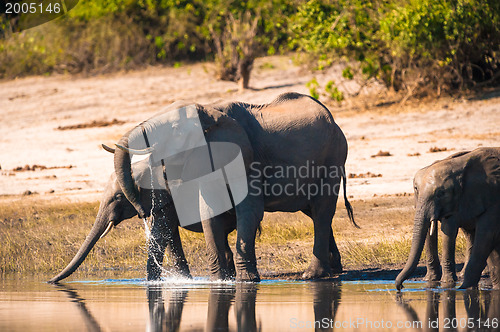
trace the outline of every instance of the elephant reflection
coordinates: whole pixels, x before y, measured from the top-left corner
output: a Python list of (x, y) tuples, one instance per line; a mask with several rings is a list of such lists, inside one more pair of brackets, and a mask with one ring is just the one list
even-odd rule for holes
[(93, 332), (97, 332), (102, 330), (99, 324), (91, 313), (86, 306), (85, 300), (78, 295), (77, 291), (73, 289), (66, 286), (61, 285), (57, 285), (57, 290), (64, 292), (69, 298), (71, 302), (75, 303), (78, 308), (78, 310), (82, 316), (83, 320), (88, 331)]
[(311, 283), (312, 292), (314, 297), (313, 304), (315, 322), (320, 322), (319, 326), (315, 326), (316, 331), (329, 331), (333, 329), (335, 318), (340, 303), (341, 295), (341, 288), (339, 283), (318, 281), (318, 282)]
[[(262, 324), (256, 317), (256, 302), (259, 285), (252, 283), (239, 283), (235, 285), (216, 285), (211, 288), (208, 300), (208, 310), (205, 331), (263, 331)], [(149, 310), (149, 321), (146, 325), (148, 331), (179, 331), (181, 327), (183, 310), (188, 297), (188, 289), (169, 289), (158, 286), (148, 286), (146, 290)], [(340, 284), (324, 281), (309, 284), (313, 298), (314, 321), (325, 323), (315, 327), (317, 331), (333, 330), (336, 313), (340, 304), (341, 292)], [(62, 285), (58, 285), (58, 290), (65, 292), (70, 299), (77, 307), (82, 316), (88, 331), (99, 331), (104, 330), (86, 306), (84, 299), (78, 295), (77, 291)], [(236, 329), (229, 327), (229, 313), (233, 303), (236, 321)], [(166, 292), (170, 295), (165, 296)]]
[[(263, 331), (260, 321), (256, 320), (256, 301), (259, 285), (253, 284), (240, 283), (230, 286), (214, 286), (210, 291), (208, 302), (208, 310), (205, 331), (231, 331), (229, 324), (229, 312), (233, 302), (236, 319), (236, 331)], [(148, 288), (148, 298), (152, 331), (178, 331), (181, 319), (182, 311), (187, 295), (186, 290), (175, 291), (170, 297), (168, 309), (166, 311), (162, 300), (163, 293), (161, 288)], [(313, 308), (316, 322), (325, 322), (324, 325), (316, 326), (316, 331), (326, 331), (331, 330), (340, 303), (341, 295), (339, 284), (324, 281), (311, 283), (313, 298)]]
[[(205, 331), (230, 331), (229, 324), (229, 310), (234, 302), (237, 326), (237, 331), (262, 331), (261, 325), (257, 323), (255, 311), (257, 288), (257, 284), (238, 284), (236, 285), (223, 287), (215, 286), (211, 289), (208, 301), (208, 311)], [(148, 287), (147, 291), (148, 295), (149, 310), (150, 316), (149, 331), (178, 331), (181, 321), (184, 304), (187, 298), (188, 291), (186, 289), (174, 290), (170, 296), (167, 308), (165, 308), (163, 296), (163, 289), (158, 287)]]
[[(423, 322), (416, 330), (431, 331), (440, 331), (438, 330), (455, 331), (461, 330), (470, 331), (483, 331), (498, 330), (500, 322), (500, 291), (480, 291), (476, 289), (459, 292), (453, 289), (445, 290), (442, 292), (437, 292), (430, 289), (426, 290), (427, 298), (427, 303), (425, 317), (422, 321), (416, 312), (410, 304), (404, 300), (402, 294), (398, 295), (397, 302), (404, 310), (407, 316), (407, 320), (413, 322)], [(467, 315), (466, 319), (456, 315), (456, 298), (457, 294), (462, 294)], [(440, 319), (439, 310), (440, 301), (442, 304), (442, 316)]]
[(174, 290), (170, 297), (167, 309), (165, 309), (165, 306), (161, 287), (153, 286), (147, 288), (147, 292), (149, 311), (149, 322), (147, 331), (178, 331), (181, 321), (182, 312), (188, 291), (186, 289)]

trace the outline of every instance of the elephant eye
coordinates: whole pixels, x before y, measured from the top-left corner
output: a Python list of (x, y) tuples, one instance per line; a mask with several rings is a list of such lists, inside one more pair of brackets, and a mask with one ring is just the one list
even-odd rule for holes
[(118, 200), (124, 199), (123, 198), (123, 194), (119, 193), (115, 195), (115, 199)]

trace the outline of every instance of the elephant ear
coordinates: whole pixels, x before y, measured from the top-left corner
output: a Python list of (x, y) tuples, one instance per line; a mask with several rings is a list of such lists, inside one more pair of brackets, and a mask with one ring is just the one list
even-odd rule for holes
[(418, 171), (417, 172), (414, 177), (413, 183), (414, 193), (414, 207), (416, 208), (418, 203), (419, 193), (422, 190), (423, 178), (427, 171), (430, 166), (426, 166)]
[(497, 149), (479, 149), (472, 152), (470, 157), (467, 160), (461, 176), (459, 180), (462, 190), (459, 205), (459, 214), (467, 219), (472, 219), (482, 214), (491, 206), (500, 200), (500, 151)]

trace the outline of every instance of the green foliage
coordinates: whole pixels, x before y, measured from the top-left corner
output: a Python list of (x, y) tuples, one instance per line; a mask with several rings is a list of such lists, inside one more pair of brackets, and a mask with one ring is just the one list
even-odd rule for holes
[[(308, 54), (319, 69), (341, 60), (355, 64), (360, 72), (366, 79), (375, 78), (396, 90), (405, 90), (414, 91), (424, 87), (449, 90), (471, 86), (481, 82), (499, 84), (500, 20), (500, 2), (493, 0), (480, 1), (474, 0), (451, 1), (421, 0), (390, 1), (346, 0), (327, 1), (323, 0), (310, 0), (302, 5), (295, 16), (291, 19), (293, 35), (290, 46)], [(343, 76), (350, 79), (353, 75), (350, 69), (343, 72)]]
[[(396, 90), (407, 91), (411, 94), (431, 88), (438, 91), (500, 83), (500, 2), (496, 0), (308, 0), (247, 0), (80, 0), (77, 6), (65, 16), (38, 27), (19, 33), (10, 33), (8, 22), (0, 15), (0, 65), (0, 78), (59, 72), (84, 72), (95, 73), (132, 68), (143, 65), (171, 64), (193, 60), (216, 60), (225, 73), (219, 75), (235, 78), (242, 65), (250, 69), (254, 57), (294, 50), (307, 54), (314, 69), (321, 70), (339, 62), (348, 64), (341, 74), (347, 79), (375, 79)], [(326, 93), (336, 100), (342, 99), (339, 91), (332, 85)]]
[(331, 80), (326, 84), (325, 89), (331, 99), (336, 101), (338, 102), (342, 102), (340, 101), (344, 100), (344, 96), (342, 92), (338, 90), (339, 89), (335, 86), (335, 82)]
[(311, 97), (316, 98), (314, 99), (319, 99), (319, 91), (318, 93), (319, 84), (316, 79), (317, 78), (314, 78), (306, 84), (306, 86), (309, 90)]
[(5, 36), (0, 41), (0, 78), (57, 72), (84, 72), (95, 73), (131, 68), (142, 65), (150, 65), (193, 60), (214, 59), (215, 48), (212, 31), (223, 35), (227, 29), (229, 16), (240, 18), (242, 13), (248, 12), (252, 17), (258, 18), (258, 28), (254, 40), (255, 46), (255, 56), (282, 52), (288, 36), (288, 18), (296, 8), (287, 0), (274, 0), (270, 1), (258, 0), (240, 1), (204, 0), (81, 0), (75, 8), (62, 18), (20, 33), (9, 33), (8, 23), (0, 18), (0, 36)]

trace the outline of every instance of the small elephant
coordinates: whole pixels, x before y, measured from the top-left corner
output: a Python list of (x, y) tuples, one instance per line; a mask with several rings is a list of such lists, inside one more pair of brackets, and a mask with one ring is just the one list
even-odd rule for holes
[[(198, 104), (180, 103), (169, 106), (168, 111), (160, 113), (132, 129), (119, 140), (114, 157), (115, 172), (120, 186), (125, 196), (136, 209), (140, 217), (147, 217), (148, 210), (140, 200), (138, 185), (134, 178), (131, 166), (131, 154), (150, 154), (156, 166), (161, 165), (167, 174), (164, 179), (170, 183), (184, 178), (193, 179), (210, 175), (201, 169), (205, 162), (199, 163), (203, 156), (209, 156), (212, 143), (226, 143), (230, 146), (237, 146), (245, 169), (245, 179), (237, 178), (239, 190), (233, 190), (232, 177), (221, 174), (231, 190), (231, 202), (227, 199), (227, 205), (234, 207), (237, 223), (236, 259), (237, 281), (260, 281), (256, 265), (255, 246), (256, 233), (265, 211), (303, 212), (312, 218), (314, 223), (314, 242), (312, 262), (304, 274), (303, 278), (316, 278), (332, 275), (332, 251), (338, 252), (331, 230), (331, 224), (335, 211), (340, 187), (343, 180), (344, 200), (350, 220), (355, 225), (351, 206), (346, 195), (346, 179), (344, 167), (347, 156), (347, 141), (328, 109), (313, 97), (287, 92), (269, 104), (257, 105), (235, 102), (202, 106)], [(221, 239), (220, 223), (213, 219), (201, 219), (206, 239), (214, 239), (206, 246), (215, 248), (216, 256), (225, 251)], [(191, 195), (192, 199), (181, 209), (183, 215), (197, 210), (200, 203), (216, 199), (223, 194), (218, 195)], [(223, 170), (225, 164), (217, 166), (217, 159), (211, 154), (210, 161), (212, 170)], [(341, 269), (340, 256), (334, 258), (337, 269)], [(300, 169), (315, 173), (297, 174)], [(213, 210), (211, 206), (203, 210), (209, 214)], [(247, 195), (239, 195), (243, 187)], [(192, 165), (199, 166), (193, 174)]]
[(437, 256), (437, 233), (432, 225), (441, 220), (441, 228), (444, 234), (443, 269), (442, 281), (456, 280), (455, 269), (455, 242), (459, 227), (463, 229), (469, 242), (468, 257), (463, 274), (464, 279), (460, 288), (468, 288), (476, 286), (487, 263), (494, 288), (500, 288), (500, 147), (484, 147), (468, 152), (461, 152), (439, 161), (418, 171), (414, 179), (416, 203), (416, 209), (412, 245), (407, 263), (396, 279), (396, 286), (399, 291), (404, 281), (412, 274), (417, 265), (427, 237), (428, 265), (428, 277), (435, 280), (439, 278), (439, 260)]

